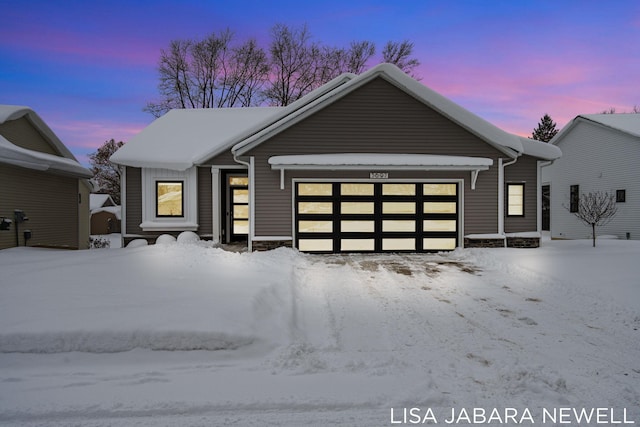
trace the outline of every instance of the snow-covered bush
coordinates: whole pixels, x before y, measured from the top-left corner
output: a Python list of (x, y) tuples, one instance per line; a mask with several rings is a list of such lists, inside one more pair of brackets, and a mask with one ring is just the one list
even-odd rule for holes
[(158, 245), (167, 245), (176, 243), (176, 238), (173, 236), (168, 234), (164, 234), (159, 236), (156, 240), (155, 244)]
[(141, 247), (149, 245), (148, 244), (147, 240), (143, 239), (136, 239), (129, 242), (129, 244), (125, 247), (130, 248), (136, 248)]
[(177, 242), (180, 244), (194, 244), (199, 242), (200, 241), (200, 237), (195, 233), (191, 231), (185, 231), (181, 233), (180, 233), (177, 238)]

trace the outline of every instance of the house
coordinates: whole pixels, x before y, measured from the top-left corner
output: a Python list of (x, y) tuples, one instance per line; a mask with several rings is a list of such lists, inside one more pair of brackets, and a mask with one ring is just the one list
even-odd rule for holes
[(81, 166), (75, 158), (43, 120), (31, 108), (11, 105), (0, 105), (0, 184), (0, 224), (0, 249), (24, 245), (69, 248), (89, 248), (89, 196), (92, 187), (88, 180), (92, 175), (89, 170)]
[(381, 64), (360, 75), (344, 74), (286, 107), (172, 110), (149, 125), (112, 156), (111, 161), (123, 166), (123, 231), (125, 242), (140, 237), (152, 240), (161, 234), (192, 230), (206, 238), (223, 241), (246, 240), (251, 250), (291, 246), (307, 252), (369, 252), (402, 251), (417, 252), (451, 250), (460, 246), (505, 245), (505, 235), (513, 237), (507, 244), (537, 246), (540, 228), (540, 165), (562, 155), (557, 147), (507, 133), (419, 83), (391, 64)]
[(577, 116), (564, 127), (550, 142), (562, 150), (564, 156), (543, 169), (543, 181), (550, 194), (550, 229), (552, 238), (571, 239), (591, 238), (591, 228), (582, 224), (570, 211), (576, 208), (574, 201), (582, 194), (599, 191), (615, 194), (617, 207), (617, 213), (610, 223), (598, 228), (597, 233), (616, 236), (622, 239), (640, 239), (640, 114), (595, 114)]
[(100, 194), (92, 193), (90, 196), (91, 233), (91, 235), (101, 235), (121, 232), (120, 231), (121, 215), (121, 209), (108, 194)]

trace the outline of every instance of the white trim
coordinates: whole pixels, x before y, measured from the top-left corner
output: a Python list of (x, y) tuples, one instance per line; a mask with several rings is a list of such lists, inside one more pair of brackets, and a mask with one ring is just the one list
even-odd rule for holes
[(474, 166), (470, 165), (466, 166), (451, 166), (429, 165), (345, 165), (272, 165), (272, 170), (358, 170), (383, 170), (426, 171), (469, 171), (476, 172), (488, 170), (490, 166)]
[[(504, 163), (502, 158), (499, 158), (498, 175), (498, 234), (504, 235), (505, 209), (504, 204), (505, 198), (504, 189), (505, 185), (504, 172), (504, 167), (512, 165), (517, 162), (517, 157), (508, 162)], [(524, 201), (524, 194), (523, 199)], [(506, 240), (505, 243), (506, 246)]]
[(292, 210), (291, 214), (292, 222), (292, 247), (296, 249), (295, 240), (295, 184), (298, 182), (353, 182), (379, 183), (395, 182), (412, 183), (454, 183), (458, 184), (457, 205), (458, 203), (458, 238), (457, 247), (464, 247), (464, 184), (465, 180), (459, 178), (455, 179), (437, 178), (430, 179), (422, 178), (415, 179), (409, 178), (375, 179), (343, 178), (345, 179), (335, 178), (291, 178), (292, 187), (291, 194), (292, 200), (291, 204)]
[[(143, 168), (141, 173), (142, 193), (142, 221), (139, 226), (144, 231), (197, 231), (198, 227), (197, 216), (198, 211), (197, 182), (197, 168), (195, 166), (185, 171), (178, 171), (166, 169)], [(184, 216), (172, 218), (162, 217), (157, 217), (155, 212), (156, 204), (156, 199), (155, 182), (163, 180), (168, 180), (172, 181), (179, 180), (184, 182), (183, 192)]]
[(220, 199), (221, 195), (220, 186), (220, 179), (221, 171), (218, 166), (212, 166), (211, 169), (212, 198), (212, 239), (220, 242), (220, 234), (221, 229), (220, 222)]
[(118, 165), (117, 166), (121, 171), (120, 183), (121, 189), (121, 198), (120, 202), (121, 210), (121, 221), (120, 225), (121, 235), (121, 247), (124, 247), (124, 237), (127, 229), (126, 226), (126, 210), (127, 202), (126, 187), (127, 183), (126, 174), (127, 167)]
[(252, 250), (252, 242), (254, 238), (255, 234), (255, 157), (250, 155), (249, 162), (249, 168), (248, 172), (249, 182), (249, 224), (248, 247), (248, 251), (251, 252)]

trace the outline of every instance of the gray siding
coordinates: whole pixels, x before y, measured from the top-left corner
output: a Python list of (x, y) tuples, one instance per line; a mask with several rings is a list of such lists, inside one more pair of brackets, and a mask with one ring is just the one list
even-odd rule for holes
[(16, 145), (26, 149), (60, 156), (61, 155), (31, 124), (25, 116), (16, 120), (11, 120), (4, 123), (0, 124), (0, 135), (4, 136), (5, 138)]
[[(153, 232), (143, 231), (140, 227), (142, 220), (142, 171), (140, 168), (126, 167), (126, 227), (125, 234), (131, 234), (151, 238), (153, 239), (161, 234), (172, 234), (177, 235), (180, 231), (172, 232)], [(212, 234), (212, 193), (211, 172), (209, 167), (198, 167), (197, 172), (198, 221), (199, 227), (197, 233), (208, 237)]]
[(225, 166), (232, 165), (236, 165), (240, 166), (240, 164), (235, 161), (232, 154), (230, 149), (229, 149), (209, 159), (202, 164), (207, 165), (211, 165), (213, 166), (218, 165)]
[(199, 223), (198, 234), (208, 236), (212, 235), (212, 225), (213, 221), (212, 214), (212, 182), (211, 169), (208, 167), (200, 167), (197, 169), (198, 175), (198, 225)]
[(142, 187), (141, 168), (126, 167), (126, 227), (125, 234), (144, 234), (139, 226), (142, 221)]
[[(537, 159), (529, 156), (521, 156), (515, 164), (505, 167), (505, 233), (537, 231), (537, 208), (538, 204), (537, 195)], [(511, 183), (524, 183), (525, 194), (524, 201), (525, 212), (523, 217), (510, 217), (506, 216), (506, 184)]]
[(497, 159), (501, 153), (469, 132), (382, 79), (377, 79), (282, 132), (250, 151), (247, 155), (255, 156), (255, 209), (256, 215), (255, 236), (290, 236), (292, 232), (291, 205), (291, 177), (368, 178), (368, 171), (356, 172), (335, 171), (331, 172), (291, 171), (286, 173), (286, 189), (281, 191), (279, 171), (272, 170), (268, 163), (269, 157), (280, 155), (356, 152), (432, 154), (486, 157), (494, 159), (494, 166), (489, 170), (480, 173), (475, 190), (469, 188), (470, 172), (390, 172), (390, 178), (424, 179), (441, 178), (463, 178), (465, 182), (465, 228), (463, 233), (497, 233)]
[[(19, 230), (19, 246), (24, 245), (23, 230), (28, 229), (32, 231), (32, 238), (28, 242), (28, 246), (44, 246), (70, 248), (84, 247), (85, 241), (79, 246), (78, 189), (78, 179), (56, 175), (48, 174), (43, 172), (0, 164), (0, 216), (13, 219), (15, 209), (22, 209), (30, 220), (21, 224)], [(16, 247), (15, 222), (8, 231), (0, 231), (0, 248)]]

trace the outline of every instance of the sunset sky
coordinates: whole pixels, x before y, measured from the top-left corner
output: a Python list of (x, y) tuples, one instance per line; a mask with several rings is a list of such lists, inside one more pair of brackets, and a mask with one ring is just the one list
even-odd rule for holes
[(506, 131), (528, 136), (546, 112), (561, 126), (576, 115), (594, 113), (613, 107), (619, 112), (629, 111), (636, 105), (640, 106), (640, 1), (635, 0), (463, 1), (400, 0), (388, 1), (281, 1), (157, 0), (67, 1), (33, 0), (26, 2), (0, 0), (0, 104), (26, 105), (34, 109), (85, 165), (87, 155), (108, 139), (127, 141), (154, 119), (142, 110), (147, 102), (159, 99), (157, 66), (160, 52), (173, 39), (198, 38), (229, 27), (240, 41), (254, 37), (267, 49), (270, 28), (278, 22), (298, 27), (306, 23), (316, 42), (345, 47), (353, 40), (375, 41), (379, 51), (369, 65), (378, 63), (379, 53), (385, 41), (410, 39), (415, 45), (415, 55), (422, 63), (416, 73), (422, 77), (421, 82)]

